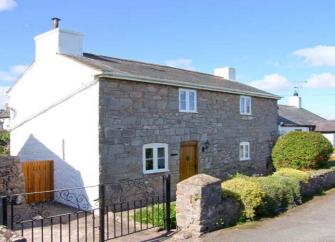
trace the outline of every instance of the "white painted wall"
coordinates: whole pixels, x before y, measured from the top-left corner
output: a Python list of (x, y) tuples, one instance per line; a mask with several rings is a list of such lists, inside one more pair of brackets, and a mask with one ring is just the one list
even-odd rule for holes
[(324, 132), (323, 136), (329, 140), (334, 147), (335, 147), (335, 133), (333, 133), (325, 134)]
[[(11, 123), (11, 155), (18, 155), (22, 161), (27, 160), (46, 160), (50, 159), (55, 161), (55, 189), (64, 188), (95, 185), (99, 183), (99, 141), (98, 137), (99, 111), (99, 94), (98, 83), (93, 79), (97, 71), (61, 55), (52, 55), (47, 60), (36, 61), (33, 65), (9, 92), (9, 106), (15, 110)], [(98, 198), (98, 188), (86, 190), (90, 203), (93, 204), (93, 200)]]
[(309, 130), (309, 128), (307, 127), (297, 127), (299, 126), (295, 127), (294, 126), (292, 127), (284, 127), (279, 125), (278, 128), (279, 131), (279, 135), (283, 135), (292, 131), (294, 131), (299, 130), (308, 132)]
[(8, 118), (0, 118), (0, 122), (2, 126), (2, 129), (5, 130), (9, 130), (10, 128), (10, 119)]

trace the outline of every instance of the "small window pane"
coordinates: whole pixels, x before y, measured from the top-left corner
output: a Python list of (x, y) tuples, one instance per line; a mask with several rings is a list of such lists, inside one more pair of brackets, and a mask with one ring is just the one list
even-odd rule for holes
[(246, 111), (249, 115), (251, 112), (251, 100), (252, 99), (248, 98), (246, 100)]
[(158, 161), (158, 169), (164, 169), (165, 167), (165, 158), (159, 158)]
[(195, 111), (195, 93), (193, 92), (189, 92), (189, 110), (191, 111)]
[(182, 110), (186, 110), (186, 93), (185, 91), (181, 91), (180, 94), (180, 109)]
[(244, 97), (241, 97), (240, 100), (240, 111), (241, 113), (245, 113), (245, 107), (244, 104), (245, 103), (244, 99), (245, 101)]
[(249, 158), (249, 145), (245, 145), (245, 158)]
[(152, 159), (148, 159), (147, 161), (146, 159), (146, 170), (153, 170), (153, 160)]
[(243, 159), (243, 154), (244, 152), (243, 145), (240, 145), (240, 159)]
[(160, 158), (164, 158), (165, 156), (165, 150), (162, 146), (161, 148), (158, 148), (158, 157)]
[(147, 148), (145, 151), (146, 160), (147, 159), (152, 159), (153, 157), (153, 149), (151, 148)]

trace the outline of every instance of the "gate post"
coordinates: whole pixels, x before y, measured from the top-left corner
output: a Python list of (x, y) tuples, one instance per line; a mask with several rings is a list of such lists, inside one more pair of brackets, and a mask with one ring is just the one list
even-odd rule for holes
[(100, 184), (99, 187), (99, 242), (103, 242), (105, 238), (105, 221), (104, 217), (105, 211), (105, 186), (104, 184)]
[(8, 204), (7, 201), (8, 201), (6, 196), (4, 196), (1, 198), (2, 202), (2, 224), (6, 226), (8, 226), (7, 213)]
[(166, 183), (165, 184), (166, 195), (165, 199), (166, 207), (165, 224), (165, 226), (168, 233), (171, 229), (171, 224), (170, 215), (171, 211), (170, 211), (171, 193), (171, 176), (172, 175), (168, 174), (165, 180)]

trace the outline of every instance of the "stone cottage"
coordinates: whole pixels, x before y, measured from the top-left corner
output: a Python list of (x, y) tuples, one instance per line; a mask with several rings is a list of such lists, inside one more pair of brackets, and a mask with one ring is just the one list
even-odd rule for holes
[[(225, 73), (232, 74), (233, 69), (216, 69), (216, 75), (208, 74), (165, 66), (86, 53), (82, 51), (83, 34), (60, 29), (58, 21), (55, 29), (35, 37), (36, 52), (35, 61), (9, 91), (11, 113), (11, 153), (20, 157), (21, 161), (38, 160), (54, 160), (55, 188), (60, 188), (91, 185), (109, 182), (157, 177), (167, 173), (171, 173), (173, 188), (181, 180), (198, 173), (206, 173), (223, 179), (236, 172), (255, 173), (265, 173), (271, 154), (271, 148), (277, 136), (277, 101), (279, 97), (238, 82)], [(97, 197), (97, 191), (87, 193), (91, 202)]]

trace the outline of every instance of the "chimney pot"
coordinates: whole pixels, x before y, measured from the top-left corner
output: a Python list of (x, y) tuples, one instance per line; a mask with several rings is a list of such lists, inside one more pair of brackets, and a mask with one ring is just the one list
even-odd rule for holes
[(53, 24), (53, 29), (59, 28), (59, 24), (61, 20), (60, 18), (54, 17), (51, 19)]

